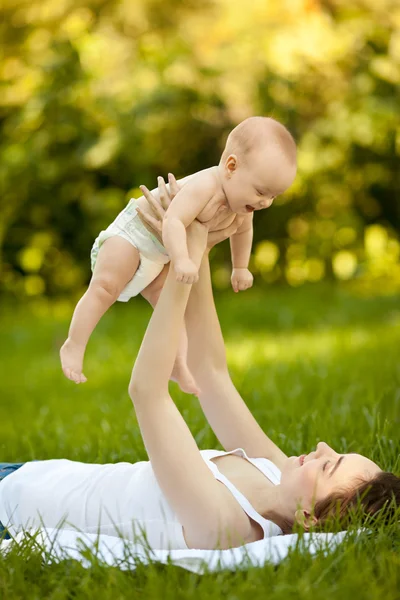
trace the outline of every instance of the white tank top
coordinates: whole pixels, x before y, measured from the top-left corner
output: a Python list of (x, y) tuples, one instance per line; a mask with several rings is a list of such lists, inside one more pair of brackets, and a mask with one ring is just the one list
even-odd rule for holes
[[(182, 526), (166, 499), (158, 484), (150, 462), (103, 464), (90, 464), (62, 459), (29, 462), (0, 482), (0, 521), (14, 535), (24, 529), (44, 527), (53, 528), (61, 527), (91, 533), (100, 533), (140, 541), (145, 538), (147, 545), (154, 549), (187, 549)], [(199, 451), (216, 479), (228, 488), (247, 515), (262, 526), (264, 537), (282, 534), (281, 528), (257, 513), (248, 501), (222, 473), (211, 459), (228, 454), (236, 454), (243, 457), (259, 469), (273, 484), (278, 485), (280, 481), (280, 470), (270, 461), (263, 458), (249, 458), (241, 448), (228, 452), (212, 450)]]
[(269, 481), (275, 485), (280, 484), (281, 474), (279, 469), (269, 460), (265, 458), (250, 458), (242, 448), (238, 448), (229, 452), (210, 450), (201, 451), (202, 456), (213, 473), (215, 478), (226, 486), (248, 516), (260, 525), (264, 533), (264, 538), (283, 534), (281, 528), (273, 522), (262, 517), (253, 507), (244, 495), (231, 483), (229, 479), (220, 472), (216, 463), (211, 460), (222, 455), (234, 454), (246, 459), (262, 472)]

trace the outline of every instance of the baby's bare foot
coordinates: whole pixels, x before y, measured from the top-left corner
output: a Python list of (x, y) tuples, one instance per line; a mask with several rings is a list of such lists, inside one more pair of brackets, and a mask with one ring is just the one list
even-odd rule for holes
[(186, 360), (182, 357), (177, 356), (171, 376), (171, 380), (177, 382), (182, 391), (189, 394), (193, 394), (198, 395), (200, 391), (187, 365)]
[(77, 384), (86, 382), (88, 380), (82, 372), (83, 362), (85, 350), (84, 346), (77, 344), (69, 338), (68, 338), (60, 350), (60, 356), (63, 373), (69, 379)]

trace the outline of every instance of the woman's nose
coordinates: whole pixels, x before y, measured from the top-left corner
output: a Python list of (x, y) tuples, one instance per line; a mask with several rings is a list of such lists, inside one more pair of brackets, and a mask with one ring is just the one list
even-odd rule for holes
[(321, 455), (326, 454), (330, 454), (334, 453), (333, 449), (327, 444), (324, 442), (320, 442), (317, 444), (316, 451), (316, 455), (320, 456)]

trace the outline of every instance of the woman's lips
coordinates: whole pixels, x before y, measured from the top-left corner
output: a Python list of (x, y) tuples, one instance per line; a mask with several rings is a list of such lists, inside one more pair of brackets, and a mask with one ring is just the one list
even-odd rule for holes
[(301, 455), (299, 458), (300, 465), (301, 467), (304, 463), (304, 462), (306, 455)]
[(255, 209), (253, 209), (255, 208), (249, 205), (246, 205), (246, 211), (250, 213), (250, 212), (254, 212)]

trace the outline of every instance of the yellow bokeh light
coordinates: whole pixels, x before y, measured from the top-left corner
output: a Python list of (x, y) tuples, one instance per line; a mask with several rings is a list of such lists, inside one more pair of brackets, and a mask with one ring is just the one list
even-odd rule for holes
[(337, 278), (343, 280), (347, 280), (351, 278), (354, 274), (357, 268), (358, 263), (357, 258), (354, 253), (344, 250), (337, 253), (333, 256), (332, 262), (333, 272)]
[(325, 220), (317, 221), (315, 224), (315, 231), (318, 236), (323, 239), (327, 239), (328, 240), (332, 238), (335, 233), (336, 228), (336, 224), (333, 220), (329, 220)]
[(276, 244), (268, 241), (263, 241), (258, 244), (256, 248), (254, 259), (255, 266), (261, 273), (271, 271), (274, 267), (279, 257), (279, 250)]
[(110, 127), (103, 132), (98, 142), (87, 151), (84, 157), (85, 164), (90, 168), (98, 168), (108, 163), (117, 150), (119, 142), (119, 136), (116, 129)]
[(388, 241), (387, 248), (387, 252), (391, 259), (395, 262), (399, 260), (400, 256), (400, 244), (398, 240), (392, 239)]
[(42, 294), (45, 290), (45, 285), (44, 281), (40, 276), (36, 275), (31, 275), (24, 278), (24, 283), (25, 291), (28, 296), (34, 296)]
[(37, 272), (41, 268), (43, 261), (43, 253), (42, 249), (35, 247), (29, 247), (22, 250), (19, 255), (19, 261), (22, 268), (27, 272)]
[(69, 14), (67, 18), (63, 21), (61, 30), (66, 33), (73, 37), (83, 33), (87, 30), (94, 20), (94, 15), (88, 8), (82, 7)]
[(289, 245), (286, 251), (286, 257), (287, 261), (304, 259), (306, 254), (306, 247), (302, 244), (296, 244), (294, 243)]
[(295, 217), (290, 219), (287, 227), (289, 234), (292, 238), (296, 240), (300, 240), (307, 237), (309, 230), (309, 223), (303, 218), (299, 217)]
[(357, 232), (353, 228), (349, 227), (342, 227), (335, 233), (334, 237), (334, 241), (337, 247), (342, 247), (351, 244), (355, 241), (357, 236)]
[(31, 240), (31, 244), (35, 249), (39, 249), (46, 250), (51, 247), (54, 243), (54, 239), (55, 237), (54, 233), (47, 231), (40, 231), (33, 235)]
[(307, 278), (307, 270), (306, 266), (304, 262), (299, 260), (294, 260), (289, 263), (285, 270), (285, 275), (288, 282), (291, 286), (298, 286), (303, 284)]
[(322, 259), (316, 258), (311, 258), (306, 261), (305, 266), (307, 273), (307, 280), (313, 282), (319, 281), (324, 278), (325, 272), (325, 263)]
[(385, 253), (388, 241), (388, 234), (385, 228), (379, 225), (370, 225), (372, 226), (366, 227), (364, 236), (365, 250), (369, 257), (376, 257), (381, 256)]
[(396, 62), (392, 60), (388, 57), (382, 57), (378, 56), (371, 61), (371, 71), (376, 74), (382, 79), (391, 83), (396, 84), (400, 83), (400, 69)]

